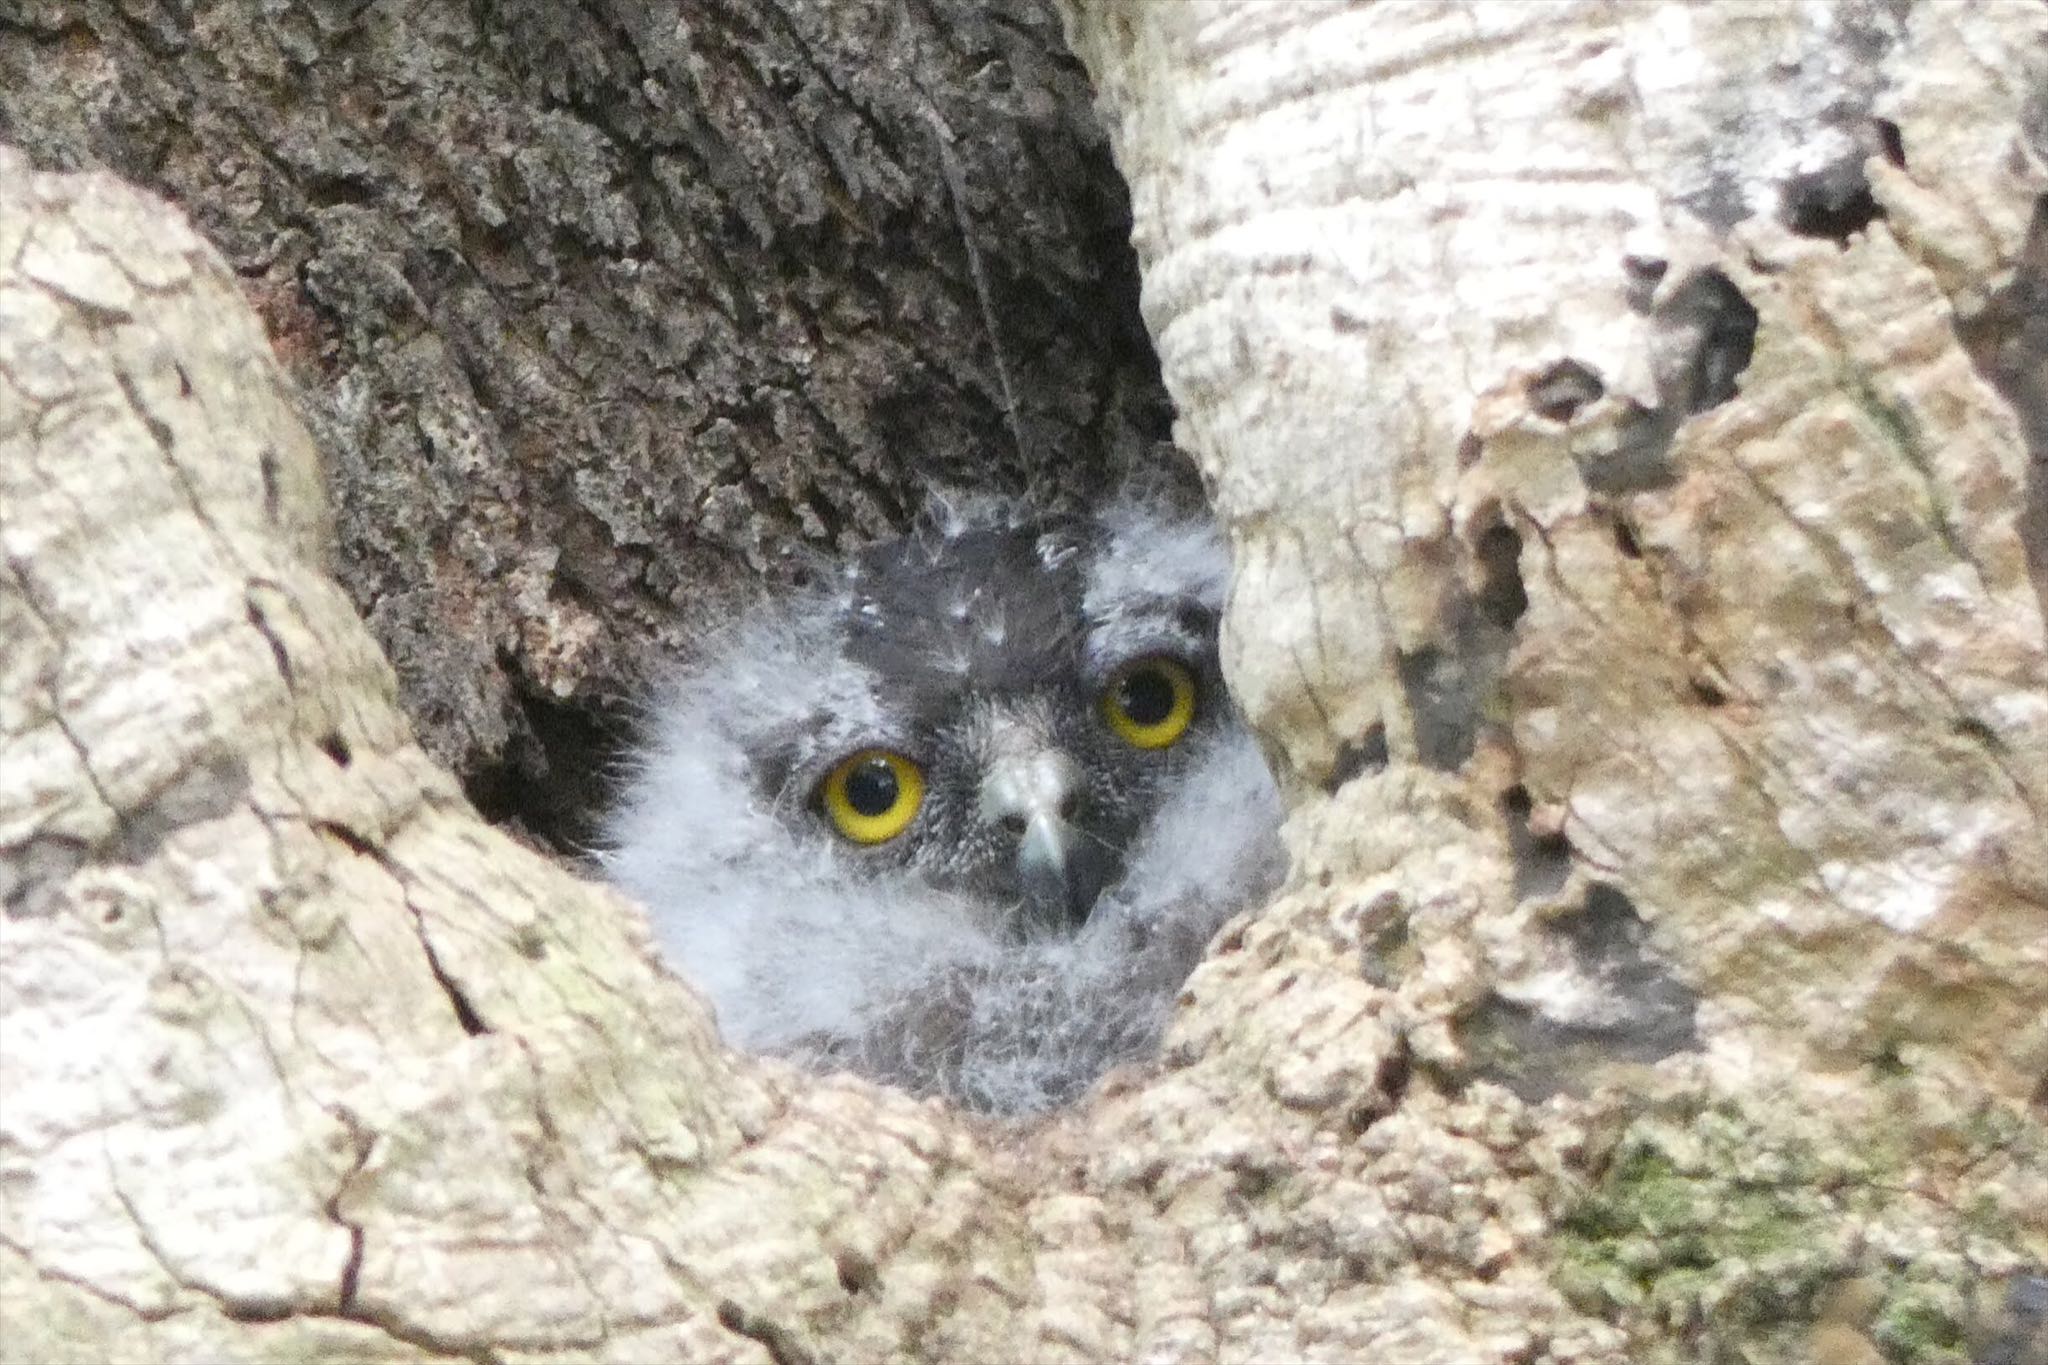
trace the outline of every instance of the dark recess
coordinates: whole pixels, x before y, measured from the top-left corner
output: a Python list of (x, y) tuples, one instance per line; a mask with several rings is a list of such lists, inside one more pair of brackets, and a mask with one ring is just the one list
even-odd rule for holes
[(467, 1036), (481, 1036), (492, 1032), (460, 985), (447, 973), (423, 927), (419, 939), (431, 973), (444, 993), (459, 1024)]
[(1522, 543), (1520, 535), (1503, 522), (1494, 525), (1481, 534), (1475, 549), (1483, 578), (1476, 602), (1484, 614), (1494, 625), (1510, 631), (1526, 611), (1528, 604), (1527, 592), (1519, 571), (1519, 553)]
[(1709, 267), (1692, 275), (1655, 313), (1658, 320), (1673, 331), (1693, 332), (1689, 363), (1663, 378), (1663, 406), (1676, 407), (1685, 414), (1699, 414), (1734, 398), (1738, 391), (1736, 380), (1751, 362), (1759, 314), (1725, 273)]
[(1592, 885), (1578, 911), (1557, 921), (1550, 929), (1569, 945), (1579, 971), (1597, 983), (1610, 1011), (1597, 1021), (1555, 1020), (1526, 1004), (1495, 995), (1482, 1002), (1466, 1020), (1465, 1034), (1480, 1073), (1534, 1102), (1558, 1093), (1580, 1093), (1605, 1063), (1649, 1063), (1699, 1046), (1694, 1021), (1696, 995), (1668, 973), (1650, 950), (1647, 929), (1629, 898), (1618, 888), (1604, 883)]
[[(1959, 337), (1977, 369), (2013, 408), (2028, 454), (2026, 491), (2017, 529), (2037, 595), (2048, 610), (2048, 195), (2036, 199), (2018, 266), (2010, 285), (1996, 293), (1976, 316), (1959, 323)], [(2048, 159), (2048, 90), (2039, 97), (2043, 156)]]
[(313, 825), (315, 830), (335, 839), (356, 856), (370, 858), (377, 857), (376, 845), (344, 824), (330, 820), (320, 820)]
[(1629, 305), (1633, 311), (1647, 316), (1652, 310), (1655, 290), (1668, 272), (1668, 262), (1658, 257), (1624, 256), (1622, 264), (1627, 281), (1626, 296)]
[(1693, 698), (1702, 706), (1711, 709), (1716, 709), (1726, 705), (1729, 699), (1721, 689), (1712, 683), (1700, 678), (1693, 678), (1688, 680), (1688, 689)]
[(70, 879), (95, 852), (93, 846), (71, 835), (38, 835), (6, 848), (0, 858), (0, 913), (13, 920), (42, 918), (64, 903), (63, 892)]
[(1786, 227), (1800, 236), (1833, 241), (1845, 248), (1850, 239), (1882, 214), (1860, 163), (1844, 162), (1833, 167), (1792, 177), (1781, 188), (1781, 217)]
[(1376, 1122), (1399, 1109), (1409, 1089), (1414, 1071), (1413, 1060), (1407, 1040), (1398, 1036), (1375, 1072), (1373, 1097), (1345, 1114), (1345, 1132), (1354, 1140), (1362, 1136)]
[(1986, 723), (1974, 716), (1960, 716), (1951, 723), (1951, 733), (2001, 753), (2005, 747), (2004, 743)]
[(1639, 541), (1632, 528), (1623, 517), (1617, 516), (1612, 521), (1613, 538), (1618, 552), (1628, 559), (1641, 559), (1643, 554)]
[(634, 728), (625, 715), (523, 693), (519, 700), (525, 724), (499, 762), (479, 769), (464, 785), (465, 794), (486, 820), (524, 834), (554, 851), (573, 857), (586, 856), (598, 848), (603, 818), (614, 796), (618, 764), (628, 749)]
[(1340, 746), (1332, 772), (1324, 785), (1324, 790), (1332, 793), (1361, 774), (1383, 772), (1389, 757), (1384, 725), (1376, 722), (1361, 736)]
[(1462, 658), (1434, 647), (1402, 652), (1397, 658), (1397, 670), (1413, 722), (1418, 761), (1432, 768), (1449, 772), (1461, 766), (1474, 750), (1480, 718), (1474, 681)]
[(1683, 414), (1672, 408), (1645, 409), (1638, 405), (1619, 425), (1617, 442), (1609, 450), (1573, 450), (1573, 456), (1588, 490), (1598, 494), (1614, 496), (1666, 489), (1677, 482), (1678, 474), (1669, 457), (1670, 444)]
[(1500, 804), (1514, 862), (1514, 893), (1518, 901), (1553, 895), (1565, 886), (1571, 867), (1571, 847), (1568, 839), (1558, 833), (1539, 833), (1530, 829), (1529, 818), (1533, 809), (1532, 798), (1524, 785), (1516, 784), (1502, 794)]
[[(1711, 268), (1693, 272), (1658, 302), (1656, 292), (1668, 269), (1665, 261), (1630, 256), (1623, 261), (1630, 306), (1651, 317), (1659, 334), (1658, 401), (1654, 407), (1635, 405), (1618, 426), (1618, 438), (1609, 449), (1573, 449), (1572, 456), (1588, 489), (1612, 497), (1659, 490), (1674, 486), (1680, 474), (1670, 461), (1670, 445), (1682, 421), (1732, 399), (1738, 393), (1737, 380), (1752, 359), (1759, 314), (1723, 271)], [(1564, 361), (1543, 376), (1530, 395), (1552, 403), (1545, 416), (1567, 421), (1581, 403), (1600, 396), (1599, 379), (1573, 361)]]
[(1548, 420), (1566, 424), (1583, 407), (1597, 400), (1605, 394), (1605, 385), (1593, 369), (1574, 359), (1566, 359), (1555, 363), (1532, 383), (1529, 390), (1529, 401), (1532, 409)]
[(878, 1284), (878, 1272), (874, 1262), (866, 1256), (850, 1251), (842, 1251), (835, 1254), (834, 1260), (837, 1277), (844, 1292), (851, 1296), (873, 1289)]
[(736, 1302), (728, 1299), (720, 1302), (716, 1311), (719, 1323), (727, 1330), (754, 1340), (763, 1348), (774, 1365), (815, 1365), (816, 1358), (802, 1346), (788, 1330), (762, 1316), (748, 1312)]
[(1618, 886), (1597, 882), (1589, 888), (1580, 914), (1563, 919), (1558, 929), (1573, 946), (1582, 963), (1630, 1007), (1631, 1023), (1623, 1030), (1627, 1055), (1654, 1058), (1698, 1045), (1693, 1023), (1696, 995), (1670, 975), (1650, 952), (1648, 928), (1631, 900)]

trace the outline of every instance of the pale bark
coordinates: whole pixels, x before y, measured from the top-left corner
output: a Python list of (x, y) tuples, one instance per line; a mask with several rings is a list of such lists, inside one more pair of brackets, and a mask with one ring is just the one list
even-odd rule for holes
[[(1982, 1282), (2048, 1259), (2048, 830), (2048, 654), (2021, 526), (2039, 533), (2048, 410), (2048, 11), (2038, 6), (1072, 4), (1070, 36), (1094, 75), (1133, 198), (1146, 310), (1180, 426), (1233, 532), (1240, 570), (1225, 642), (1233, 683), (1294, 779), (1297, 830), (1347, 829), (1342, 859), (1297, 866), (1335, 916), (1373, 906), (1363, 933), (1402, 935), (1395, 1015), (1422, 1065), (1495, 1076), (1531, 1097), (1607, 1083), (1658, 1101), (1626, 1132), (1595, 1193), (1599, 1219), (1568, 1221), (1547, 1250), (1579, 1305), (1631, 1325), (1696, 1321), (1734, 1341), (1812, 1313), (1828, 1279), (1911, 1265), (1854, 1324), (1896, 1354), (1917, 1293), (1938, 1299), (1952, 1324), (2001, 1292)], [(1731, 1227), (1692, 1246), (1672, 1202), (1723, 1201)], [(1790, 1188), (1758, 1208), (1729, 1197), (1729, 1178), (1763, 1169)], [(1457, 814), (1461, 841), (1417, 841), (1418, 799)], [(1657, 1129), (1672, 1104), (1717, 1115), (1699, 1131)]]
[[(1240, 549), (1230, 663), (1292, 792), (1293, 889), (1211, 949), (1155, 1072), (1116, 1077), (1076, 1111), (1024, 1131), (725, 1054), (691, 995), (652, 964), (635, 911), (486, 829), (408, 738), (389, 669), (333, 583), (314, 454), (234, 281), (173, 211), (101, 177), (38, 176), (0, 152), (0, 849), (0, 1359), (1365, 1359), (1381, 1361), (1940, 1358), (1996, 1339), (2007, 1281), (2048, 1259), (2042, 1092), (2048, 989), (2048, 658), (2020, 536), (2030, 412), (2028, 225), (2042, 220), (2041, 7), (1871, 9), (1130, 3), (1071, 13), (1133, 191), (1148, 313), (1183, 427)], [(1858, 217), (1849, 162), (1882, 212), (1841, 242), (1797, 235)], [(1905, 167), (1857, 150), (1875, 118), (1896, 126)], [(1778, 210), (1777, 190), (1809, 174), (1823, 211)], [(1750, 351), (1732, 397), (1714, 366)]]

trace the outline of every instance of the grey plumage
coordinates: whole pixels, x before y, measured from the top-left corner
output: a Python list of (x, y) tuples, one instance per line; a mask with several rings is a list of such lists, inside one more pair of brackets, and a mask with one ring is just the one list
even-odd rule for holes
[(1094, 518), (1034, 518), (1008, 506), (944, 510), (919, 532), (863, 553), (832, 580), (762, 606), (701, 652), (660, 703), (608, 832), (607, 874), (648, 908), (664, 951), (711, 999), (731, 1043), (865, 1074), (985, 1111), (1023, 1114), (1068, 1101), (1106, 1068), (1152, 1050), (1180, 984), (1221, 922), (1271, 889), (1282, 869), (1275, 788), (1222, 686), (1214, 643), (1229, 561), (1212, 525), (1131, 503)]

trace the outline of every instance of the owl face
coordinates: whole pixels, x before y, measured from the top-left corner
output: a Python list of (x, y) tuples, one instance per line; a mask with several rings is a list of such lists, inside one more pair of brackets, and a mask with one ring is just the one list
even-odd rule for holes
[(1043, 519), (1017, 524), (955, 525), (881, 545), (849, 564), (826, 612), (815, 684), (795, 721), (747, 747), (760, 798), (798, 838), (824, 848), (845, 868), (874, 879), (912, 877), (937, 890), (954, 892), (1012, 933), (1024, 936), (1077, 929), (1123, 869), (1125, 852), (1228, 713), (1215, 653), (1220, 584), (1212, 575), (1177, 580), (1131, 560), (1112, 525), (1075, 519)]
[(1073, 1097), (1106, 1067), (1151, 1050), (1202, 947), (1226, 918), (1260, 899), (1284, 873), (1278, 791), (1218, 677), (1215, 639), (1230, 563), (1210, 521), (1133, 501), (1084, 519), (1056, 519), (988, 503), (861, 556), (822, 583), (766, 601), (700, 646), (654, 710), (609, 826), (604, 870), (643, 904), (665, 952), (715, 1006), (727, 1040), (1001, 1113), (1032, 1113)]

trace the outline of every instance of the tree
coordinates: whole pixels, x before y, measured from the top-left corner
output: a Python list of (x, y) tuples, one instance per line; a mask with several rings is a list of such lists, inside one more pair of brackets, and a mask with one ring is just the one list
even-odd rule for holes
[[(347, 376), (296, 404), (222, 261), (164, 205), (112, 182), (0, 161), (0, 849), (0, 1353), (13, 1360), (366, 1358), (1644, 1360), (2025, 1358), (2048, 1241), (2048, 873), (2041, 545), (2048, 254), (2048, 12), (2032, 6), (1632, 7), (1072, 4), (1067, 32), (1094, 79), (1132, 202), (1146, 313), (1179, 421), (1239, 554), (1228, 665), (1290, 791), (1291, 886), (1211, 947), (1158, 1065), (1027, 1131), (723, 1052), (689, 992), (656, 968), (631, 908), (487, 827), (407, 733), (396, 679), (326, 570), (329, 541), (313, 439), (369, 454), (321, 413), (351, 410)], [(206, 75), (238, 43), (56, 9), (28, 16), (78, 99), (121, 24), (146, 65)], [(510, 7), (558, 61), (528, 75), (586, 112), (661, 96)], [(348, 209), (361, 180), (286, 158), (272, 169), (326, 211)], [(363, 41), (384, 13), (324, 7), (276, 42)], [(464, 308), (417, 319), (414, 351), (445, 356)], [(403, 298), (370, 264), (336, 283)], [(626, 120), (612, 145), (645, 152), (655, 132)]]
[(1127, 206), (1080, 71), (1045, 0), (658, 3), (316, 4), (280, 11), (252, 0), (219, 0), (192, 19), (105, 3), (38, 3), (0, 24), (0, 135), (48, 170), (107, 169), (176, 201), (224, 255), (264, 320), (324, 455), (337, 524), (337, 574), (400, 675), (402, 703), (429, 754), (454, 771), (485, 813), (564, 846), (586, 833), (594, 764), (651, 664), (720, 620), (758, 579), (800, 573), (808, 546), (843, 551), (904, 523), (932, 482), (1082, 496), (1139, 462), (1166, 433), (1165, 401), (1135, 307)]

